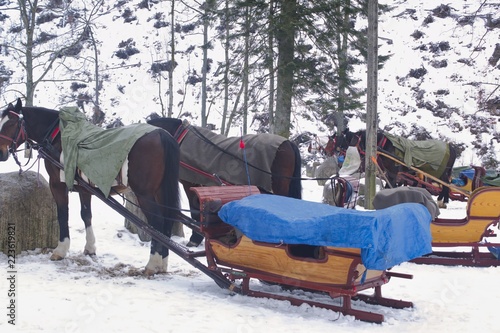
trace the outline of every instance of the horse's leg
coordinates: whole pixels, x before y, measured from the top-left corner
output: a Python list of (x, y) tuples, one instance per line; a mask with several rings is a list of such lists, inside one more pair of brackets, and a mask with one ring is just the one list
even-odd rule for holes
[(59, 227), (59, 237), (58, 246), (54, 250), (50, 258), (52, 260), (61, 260), (65, 258), (69, 250), (70, 246), (70, 241), (68, 221), (69, 217), (69, 202), (67, 189), (65, 184), (58, 181), (49, 181), (51, 191), (56, 203), (57, 209), (57, 216)]
[[(166, 273), (168, 265), (168, 250), (153, 238), (151, 242), (150, 257), (148, 262), (145, 267), (145, 275), (153, 275), (157, 273)], [(149, 224), (156, 230), (164, 232), (162, 210), (161, 206), (156, 203), (154, 197), (136, 194), (138, 202)]]
[[(179, 207), (178, 185), (179, 177), (179, 150), (177, 142), (164, 130), (159, 129), (145, 135), (136, 141), (129, 153), (128, 164), (129, 186), (136, 196), (138, 203), (148, 222), (154, 229), (162, 233), (167, 237), (171, 237), (172, 225), (177, 216)], [(145, 268), (145, 274), (150, 275), (158, 273), (167, 272), (169, 249), (153, 238), (151, 242), (150, 258)]]
[(449, 187), (443, 185), (441, 190), (437, 198), (438, 206), (440, 208), (447, 208), (447, 204), (449, 201)]
[(91, 194), (83, 191), (82, 190), (79, 194), (81, 206), (81, 217), (84, 222), (85, 226), (86, 236), (86, 243), (84, 249), (84, 255), (95, 255), (96, 253), (95, 237), (94, 234), (91, 221), (92, 221), (91, 202)]
[[(200, 207), (197, 196), (194, 192), (190, 190), (190, 186), (191, 187), (195, 186), (195, 184), (188, 183), (183, 181), (181, 181), (187, 198), (189, 202), (191, 218), (199, 222), (200, 220)], [(193, 230), (192, 234), (189, 241), (186, 245), (188, 247), (197, 247), (203, 241), (204, 237), (203, 235)]]
[[(456, 158), (457, 154), (455, 149), (452, 144), (448, 144), (449, 152), (449, 158), (447, 163), (446, 168), (441, 178), (445, 182), (449, 184), (451, 181), (453, 168)], [(439, 208), (447, 208), (447, 204), (449, 203), (450, 193), (450, 188), (447, 186), (442, 186), (442, 189), (437, 198)]]

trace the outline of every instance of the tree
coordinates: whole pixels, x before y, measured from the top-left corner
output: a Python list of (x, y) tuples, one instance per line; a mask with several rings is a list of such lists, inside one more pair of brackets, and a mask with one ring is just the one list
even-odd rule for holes
[(85, 29), (82, 35), (82, 40), (88, 39), (93, 50), (94, 56), (92, 60), (94, 67), (94, 76), (93, 80), (95, 84), (94, 90), (95, 92), (93, 104), (93, 109), (91, 121), (95, 124), (101, 124), (104, 119), (104, 113), (100, 105), (100, 91), (102, 86), (99, 63), (99, 43), (94, 33), (94, 28), (93, 19), (97, 16), (99, 11), (102, 6), (103, 2), (99, 0), (94, 3), (90, 3), (91, 7), (88, 11), (84, 9), (84, 14), (81, 20)]
[(378, 0), (368, 0), (368, 45), (367, 49), (368, 53), (368, 75), (367, 79), (368, 85), (367, 103), (366, 142), (365, 169), (366, 173), (365, 180), (366, 187), (365, 200), (365, 208), (369, 209), (373, 209), (373, 199), (375, 195), (376, 188), (375, 175), (375, 165), (371, 158), (376, 158), (377, 154), (377, 131), (378, 127), (377, 106), (378, 99), (377, 96), (378, 86), (377, 82), (378, 78)]
[(175, 50), (176, 52), (175, 45), (175, 0), (171, 0), (171, 21), (170, 34), (171, 38), (170, 43), (170, 57), (171, 55), (170, 61), (172, 65), (169, 69), (168, 73), (169, 89), (169, 96), (168, 111), (167, 116), (172, 118), (173, 112), (174, 89), (173, 82), (174, 78), (173, 74), (175, 61)]
[[(78, 51), (82, 37), (87, 31), (84, 26), (76, 28), (72, 25), (75, 21), (75, 13), (66, 2), (62, 2), (58, 7), (40, 6), (38, 0), (17, 0), (20, 17), (20, 25), (10, 28), (13, 33), (8, 35), (14, 40), (8, 40), (1, 46), (10, 49), (25, 72), (25, 93), (20, 93), (24, 95), (26, 101), (25, 105), (33, 105), (34, 95), (38, 84), (45, 81), (54, 81), (54, 78), (47, 78), (48, 73), (52, 73), (54, 63), (63, 63), (63, 58), (71, 55)], [(57, 17), (62, 17), (63, 28), (67, 26), (64, 32), (57, 36), (43, 30), (43, 24), (52, 20)]]
[(293, 87), (295, 68), (294, 60), (295, 42), (296, 12), (297, 4), (297, 0), (280, 0), (279, 24), (276, 35), (278, 47), (278, 59), (277, 82), (276, 102), (275, 125), (275, 133), (286, 138), (290, 137), (291, 111), (292, 107)]

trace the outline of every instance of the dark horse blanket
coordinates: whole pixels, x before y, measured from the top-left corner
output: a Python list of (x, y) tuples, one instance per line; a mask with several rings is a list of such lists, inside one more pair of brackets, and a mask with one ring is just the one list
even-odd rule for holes
[[(268, 134), (246, 135), (239, 137), (227, 137), (213, 132), (205, 128), (192, 126), (188, 126), (188, 131), (180, 143), (181, 147), (181, 160), (190, 166), (210, 174), (215, 174), (221, 179), (235, 185), (246, 185), (251, 183), (269, 192), (272, 192), (271, 175), (271, 168), (279, 147), (286, 139), (280, 136)], [(179, 178), (195, 184), (212, 185), (220, 185), (217, 181), (181, 165)], [(240, 139), (244, 144), (244, 149), (240, 147)]]
[(424, 205), (429, 211), (433, 220), (440, 215), (440, 211), (438, 205), (433, 199), (432, 195), (424, 188), (404, 186), (390, 189), (384, 189), (376, 193), (376, 194), (373, 200), (373, 205), (376, 210), (387, 208), (402, 203), (418, 203)]
[(437, 140), (425, 140), (421, 141), (411, 140), (384, 132), (384, 135), (389, 139), (396, 149), (396, 155), (408, 165), (413, 166), (438, 178), (445, 172), (446, 166), (450, 157), (449, 145), (445, 142)]
[(60, 110), (59, 116), (65, 171), (65, 181), (69, 190), (73, 188), (76, 168), (80, 169), (90, 181), (96, 185), (107, 197), (112, 185), (126, 159), (131, 148), (139, 138), (150, 132), (157, 130), (159, 128), (146, 124), (136, 124), (124, 127), (105, 130), (88, 122), (83, 113), (77, 107), (67, 107)]

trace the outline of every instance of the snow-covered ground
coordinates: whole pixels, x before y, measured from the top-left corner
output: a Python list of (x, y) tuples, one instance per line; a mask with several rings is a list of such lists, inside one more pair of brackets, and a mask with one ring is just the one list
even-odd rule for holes
[[(72, 194), (70, 205), (70, 228), (72, 243), (68, 258), (58, 262), (49, 261), (49, 255), (35, 251), (19, 255), (16, 259), (16, 326), (8, 323), (9, 288), (7, 256), (0, 254), (3, 269), (0, 274), (0, 306), (4, 310), (0, 322), (0, 332), (121, 332), (125, 331), (148, 332), (233, 332), (237, 333), (256, 332), (325, 332), (329, 331), (342, 332), (499, 332), (496, 303), (500, 296), (500, 289), (496, 287), (496, 279), (500, 273), (500, 268), (449, 267), (408, 263), (395, 267), (393, 271), (414, 275), (412, 280), (394, 278), (381, 289), (386, 297), (414, 301), (414, 308), (400, 310), (354, 302), (354, 306), (384, 314), (385, 322), (381, 324), (365, 323), (332, 311), (306, 306), (295, 307), (284, 301), (254, 298), (230, 294), (216, 285), (211, 279), (174, 254), (170, 256), (169, 273), (148, 278), (140, 274), (149, 255), (149, 243), (144, 243), (124, 228), (123, 218), (98, 200), (94, 198), (94, 226), (97, 239), (97, 257), (93, 259), (82, 255), (85, 238), (83, 224), (79, 217), (78, 195)], [(320, 201), (322, 189), (315, 181), (304, 181), (304, 193), (305, 200)], [(442, 217), (459, 217), (465, 215), (464, 203), (452, 202), (448, 210), (442, 210)], [(0, 172), (16, 171), (13, 160), (0, 164)], [(185, 244), (187, 239), (175, 239)]]

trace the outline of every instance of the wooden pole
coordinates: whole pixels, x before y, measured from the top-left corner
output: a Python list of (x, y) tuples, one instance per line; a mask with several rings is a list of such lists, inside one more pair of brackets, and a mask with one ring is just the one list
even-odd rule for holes
[(436, 177), (429, 174), (417, 168), (410, 165), (408, 165), (401, 160), (385, 152), (383, 152), (379, 150), (378, 153), (379, 154), (392, 160), (414, 171), (421, 173), (425, 176), (441, 184), (441, 185), (449, 187), (450, 189), (463, 195), (469, 198), (470, 194), (458, 188), (451, 184), (445, 182)]
[(374, 209), (373, 204), (373, 200), (376, 190), (376, 168), (371, 157), (376, 156), (377, 148), (377, 131), (378, 127), (377, 110), (377, 104), (378, 100), (377, 96), (378, 66), (378, 46), (377, 42), (378, 36), (378, 0), (368, 0), (368, 20), (367, 73), (367, 97), (366, 140), (365, 173), (365, 186), (366, 190), (365, 197), (365, 209)]

